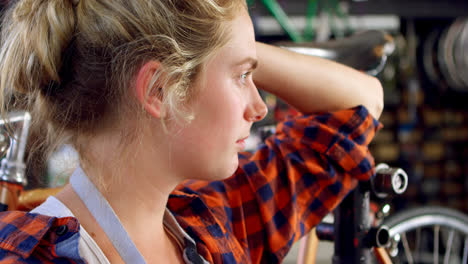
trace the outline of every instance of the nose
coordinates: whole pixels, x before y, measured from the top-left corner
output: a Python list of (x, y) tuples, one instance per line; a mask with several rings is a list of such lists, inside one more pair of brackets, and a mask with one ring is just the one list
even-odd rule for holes
[(255, 86), (248, 90), (251, 90), (250, 95), (250, 103), (248, 104), (244, 114), (244, 118), (248, 121), (252, 122), (256, 122), (262, 120), (267, 115), (268, 111), (268, 109)]

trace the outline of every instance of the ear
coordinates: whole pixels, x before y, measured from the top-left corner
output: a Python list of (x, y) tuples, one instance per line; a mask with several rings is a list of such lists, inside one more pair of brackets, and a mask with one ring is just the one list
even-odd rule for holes
[(143, 65), (137, 73), (136, 84), (135, 86), (137, 99), (149, 114), (157, 118), (165, 118), (165, 111), (162, 103), (163, 95), (163, 87), (161, 87), (161, 83), (157, 80), (154, 82), (153, 78), (156, 73), (161, 70), (161, 63), (157, 61), (149, 61)]

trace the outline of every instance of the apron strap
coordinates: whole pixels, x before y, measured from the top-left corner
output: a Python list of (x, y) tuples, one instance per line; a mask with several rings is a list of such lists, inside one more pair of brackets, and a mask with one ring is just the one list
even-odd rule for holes
[(142, 264), (147, 263), (131, 239), (119, 219), (110, 205), (94, 185), (87, 177), (79, 165), (70, 178), (70, 182), (71, 186), (81, 199), (98, 223), (112, 243), (115, 248), (125, 263), (129, 263)]

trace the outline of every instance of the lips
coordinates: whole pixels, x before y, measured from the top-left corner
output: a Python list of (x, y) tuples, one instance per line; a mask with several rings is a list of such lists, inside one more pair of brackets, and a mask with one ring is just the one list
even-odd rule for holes
[(236, 141), (236, 144), (238, 142), (245, 141), (249, 136), (250, 135), (247, 136), (242, 138)]
[(249, 136), (245, 137), (236, 141), (236, 145), (240, 148), (241, 151), (245, 149), (246, 143), (245, 141), (248, 137)]
[(236, 145), (239, 147), (240, 151), (244, 150), (246, 145), (245, 140), (238, 140), (237, 142), (236, 140)]
[(245, 138), (241, 139), (240, 139), (235, 142), (237, 143), (246, 141), (245, 140)]

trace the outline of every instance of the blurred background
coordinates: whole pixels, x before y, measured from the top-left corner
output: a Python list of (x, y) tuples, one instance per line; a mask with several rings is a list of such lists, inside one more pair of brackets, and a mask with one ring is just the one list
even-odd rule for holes
[[(256, 0), (251, 2), (251, 13), (255, 26), (258, 40), (273, 43), (278, 41), (291, 40), (291, 36), (282, 27), (276, 18), (272, 16), (271, 7), (275, 2), (282, 8), (293, 26), (300, 35), (301, 41), (321, 42), (342, 38), (364, 30), (374, 29), (388, 31), (394, 38), (396, 49), (388, 59), (385, 68), (377, 76), (382, 82), (385, 94), (385, 108), (380, 120), (384, 125), (384, 129), (380, 131), (370, 147), (377, 163), (385, 162), (392, 166), (403, 168), (408, 174), (410, 180), (408, 189), (403, 196), (393, 199), (394, 209), (399, 210), (407, 207), (430, 204), (447, 206), (468, 213), (468, 0), (369, 0), (365, 1), (311, 0), (288, 0), (280, 1)], [(269, 95), (263, 95), (270, 107), (278, 103)]]
[[(384, 30), (393, 36), (395, 43), (395, 50), (388, 59), (385, 68), (377, 76), (383, 84), (385, 95), (385, 108), (380, 120), (385, 126), (378, 134), (370, 147), (377, 163), (386, 163), (391, 166), (403, 168), (408, 173), (409, 183), (407, 191), (401, 196), (385, 200), (373, 198), (377, 206), (391, 205), (391, 213), (424, 205), (437, 205), (455, 209), (468, 214), (468, 1), (464, 0), (282, 0), (275, 1), (262, 0), (250, 0), (250, 11), (255, 27), (258, 40), (270, 43), (281, 41), (312, 42), (322, 42), (344, 38), (363, 30)], [(333, 243), (321, 243), (319, 247), (318, 263), (330, 263), (333, 250)], [(269, 94), (262, 94), (271, 109), (265, 123), (272, 122), (278, 100)], [(297, 244), (286, 260), (286, 263), (295, 263)]]

